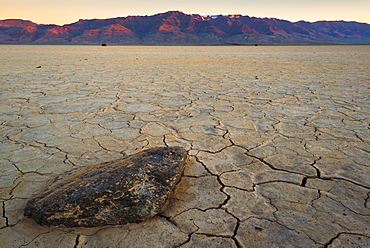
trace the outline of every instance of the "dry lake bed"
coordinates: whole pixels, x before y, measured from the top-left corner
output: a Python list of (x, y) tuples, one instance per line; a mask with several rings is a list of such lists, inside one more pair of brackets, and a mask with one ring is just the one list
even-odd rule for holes
[[(370, 46), (153, 46), (4, 46), (0, 47), (0, 247), (190, 247), (347, 247), (370, 247)], [(148, 148), (158, 146), (182, 146), (188, 151), (189, 157), (184, 174), (164, 210), (161, 214), (144, 223), (88, 228), (42, 227), (22, 215), (28, 200), (46, 187), (58, 176), (74, 168), (121, 158)]]

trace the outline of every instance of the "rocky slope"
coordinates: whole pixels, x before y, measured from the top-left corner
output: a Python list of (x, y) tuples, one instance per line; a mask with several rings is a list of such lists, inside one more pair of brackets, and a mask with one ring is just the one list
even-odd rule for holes
[(104, 19), (94, 19), (88, 20), (82, 19), (74, 23), (61, 26), (57, 25), (51, 25), (37, 24), (30, 21), (16, 19), (0, 20), (0, 44), (97, 44), (101, 43), (116, 44), (268, 44), (275, 43), (279, 44), (326, 43), (370, 43), (370, 24), (354, 22), (338, 21), (320, 21), (311, 23), (303, 21), (293, 22), (272, 18), (260, 18), (238, 15), (203, 16), (195, 14), (190, 15), (176, 10), (150, 16), (133, 16)]

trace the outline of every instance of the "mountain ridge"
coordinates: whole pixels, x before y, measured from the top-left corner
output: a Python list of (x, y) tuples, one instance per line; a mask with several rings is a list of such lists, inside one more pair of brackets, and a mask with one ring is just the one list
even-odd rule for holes
[(81, 19), (76, 22), (64, 25), (46, 24), (38, 24), (28, 20), (16, 19), (0, 20), (0, 44), (100, 44), (98, 43), (135, 45), (142, 44), (181, 44), (185, 45), (200, 44), (208, 45), (229, 44), (299, 44), (334, 43), (338, 44), (359, 43), (370, 43), (370, 24), (351, 21), (321, 21), (313, 22), (301, 21), (295, 22), (274, 18), (260, 18), (237, 14), (231, 15), (212, 15), (204, 16), (197, 14), (186, 14), (180, 11), (169, 11), (149, 16), (132, 16), (101, 19)]

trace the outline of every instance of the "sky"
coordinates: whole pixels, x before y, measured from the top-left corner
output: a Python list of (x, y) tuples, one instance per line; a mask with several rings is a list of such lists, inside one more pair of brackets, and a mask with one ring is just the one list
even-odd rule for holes
[(239, 14), (257, 17), (272, 17), (292, 21), (292, 22), (302, 20), (313, 22), (321, 20), (339, 20), (365, 22), (370, 24), (370, 0), (252, 0), (161, 0), (50, 0), (0, 0), (0, 20), (5, 19), (19, 19), (30, 20), (39, 24), (56, 24), (60, 25), (72, 23), (82, 19), (92, 19), (97, 18), (102, 19), (114, 17), (124, 17), (130, 15), (152, 15), (158, 13), (162, 13), (171, 10), (178, 10), (190, 14), (212, 15), (223, 14)]

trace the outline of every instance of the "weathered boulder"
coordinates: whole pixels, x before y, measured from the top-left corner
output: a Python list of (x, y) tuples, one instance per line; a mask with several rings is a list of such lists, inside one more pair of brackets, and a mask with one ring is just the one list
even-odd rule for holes
[(180, 147), (161, 147), (146, 150), (122, 159), (85, 167), (78, 170), (73, 170), (63, 176), (57, 178), (49, 188), (29, 201), (24, 211), (24, 215), (31, 218), (40, 225), (74, 227), (90, 227), (131, 223), (137, 223), (149, 219), (161, 211), (166, 199), (180, 179), (183, 171), (187, 157), (186, 151)]

